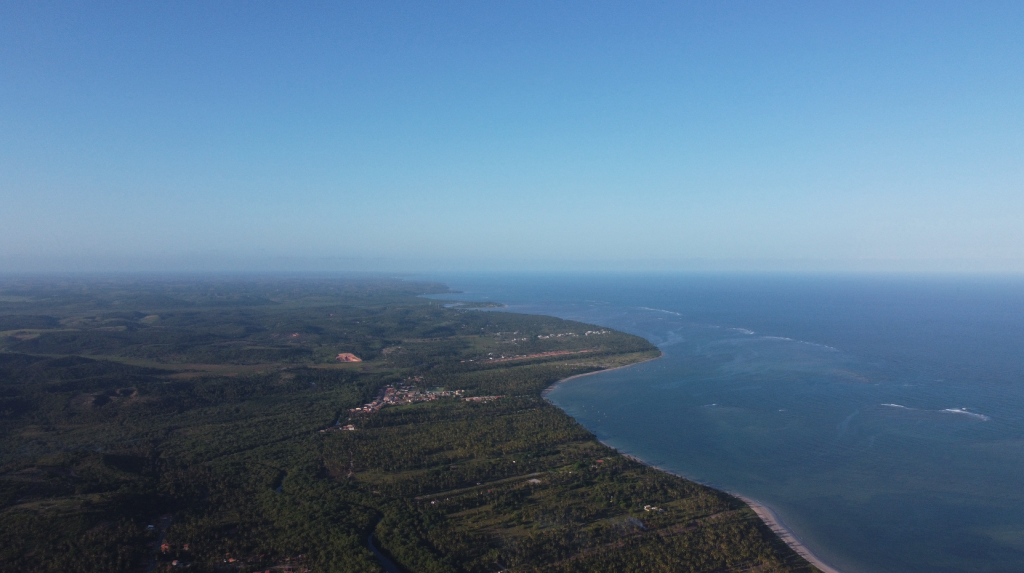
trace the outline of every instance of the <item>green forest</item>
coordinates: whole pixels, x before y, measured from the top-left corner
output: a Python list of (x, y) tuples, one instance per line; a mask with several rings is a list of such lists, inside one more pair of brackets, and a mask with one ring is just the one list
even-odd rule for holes
[(495, 305), (454, 304), (422, 296), (448, 292), (444, 285), (387, 279), (265, 278), (7, 279), (0, 289), (0, 572), (276, 571), (453, 573), (670, 571), (675, 572), (816, 572), (773, 534), (744, 503), (731, 496), (645, 466), (602, 445), (588, 431), (543, 398), (542, 391), (562, 378), (656, 358), (661, 352), (644, 339), (592, 325), (503, 311)]

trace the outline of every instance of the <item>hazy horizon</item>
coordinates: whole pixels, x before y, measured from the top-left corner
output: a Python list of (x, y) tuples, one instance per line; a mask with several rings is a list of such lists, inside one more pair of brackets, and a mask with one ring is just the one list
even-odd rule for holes
[(1005, 264), (989, 261), (913, 261), (899, 260), (879, 261), (737, 260), (647, 261), (432, 261), (337, 259), (248, 259), (230, 260), (198, 258), (155, 259), (73, 260), (69, 259), (49, 260), (0, 261), (0, 276), (124, 276), (311, 275), (388, 275), (511, 274), (716, 274), (792, 275), (966, 276), (1024, 276), (1024, 265)]

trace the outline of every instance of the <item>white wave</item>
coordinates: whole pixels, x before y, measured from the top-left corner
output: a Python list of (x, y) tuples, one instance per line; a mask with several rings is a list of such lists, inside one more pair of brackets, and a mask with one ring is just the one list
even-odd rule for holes
[(652, 308), (646, 307), (637, 307), (643, 310), (666, 313), (671, 314), (678, 316), (682, 316), (680, 313), (672, 311), (661, 309)]
[[(800, 340), (795, 340), (789, 337), (777, 336), (761, 336), (761, 340), (768, 340), (789, 341), (825, 349), (831, 351), (838, 352), (837, 348), (822, 344)], [(744, 329), (735, 328), (732, 330), (737, 330), (745, 333), (746, 334), (754, 334), (754, 332)]]
[(990, 417), (982, 414), (971, 412), (963, 408), (956, 409), (954, 408), (940, 410), (941, 412), (955, 414), (960, 414), (970, 416), (979, 419), (983, 421), (989, 421)]
[(755, 332), (751, 330), (743, 328), (732, 328), (732, 330), (739, 332), (743, 334), (751, 335), (755, 334)]
[[(966, 415), (983, 421), (988, 421), (991, 419), (989, 416), (969, 411), (965, 408), (947, 408), (949, 409), (935, 410), (923, 410), (929, 412)], [(890, 403), (885, 403), (880, 406), (909, 410), (918, 410), (898, 404)]]
[(796, 341), (799, 343), (817, 347), (825, 349), (831, 351), (839, 351), (835, 348), (827, 345), (816, 343), (804, 341)]

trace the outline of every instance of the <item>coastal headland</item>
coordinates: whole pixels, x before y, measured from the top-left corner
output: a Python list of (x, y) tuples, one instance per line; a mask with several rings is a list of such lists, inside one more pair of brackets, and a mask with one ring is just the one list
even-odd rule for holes
[(657, 358), (661, 351), (640, 337), (552, 317), (452, 308), (417, 295), (447, 291), (443, 285), (386, 280), (24, 281), (0, 284), (0, 482), (0, 568), (23, 571), (238, 571), (381, 571), (380, 554), (394, 570), (428, 573), (514, 571), (588, 572), (657, 571), (812, 572), (816, 569), (736, 497), (642, 464), (609, 448), (542, 396), (557, 381)]

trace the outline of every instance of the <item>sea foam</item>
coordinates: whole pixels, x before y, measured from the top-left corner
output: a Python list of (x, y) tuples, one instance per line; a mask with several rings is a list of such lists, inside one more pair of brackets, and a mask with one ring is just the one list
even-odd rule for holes
[(944, 413), (959, 414), (970, 416), (979, 419), (983, 421), (989, 421), (991, 418), (988, 416), (982, 414), (971, 412), (963, 408), (955, 409), (957, 408), (951, 408), (940, 410)]
[[(966, 415), (983, 421), (988, 421), (992, 418), (986, 415), (969, 411), (965, 408), (946, 408), (948, 409), (936, 410), (924, 410), (927, 412), (931, 412)], [(911, 408), (903, 405), (891, 403), (884, 403), (880, 406), (908, 410), (919, 410), (916, 408)]]
[(677, 316), (682, 316), (680, 313), (668, 310), (654, 308), (646, 307), (637, 307), (643, 310), (646, 310), (655, 312), (659, 312), (676, 315)]

